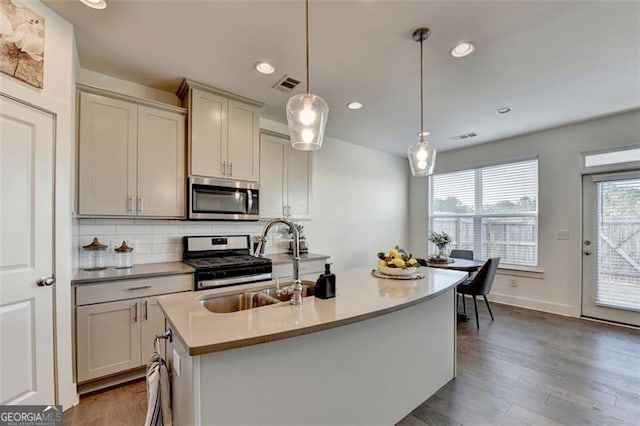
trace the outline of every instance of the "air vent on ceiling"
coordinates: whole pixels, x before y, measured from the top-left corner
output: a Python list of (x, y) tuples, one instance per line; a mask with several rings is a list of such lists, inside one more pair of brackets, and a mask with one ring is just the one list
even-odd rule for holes
[(274, 88), (284, 92), (287, 93), (291, 92), (291, 91), (301, 83), (301, 80), (294, 78), (285, 75), (280, 81), (273, 86)]
[(469, 139), (478, 136), (476, 132), (469, 132), (467, 133), (451, 137), (448, 139), (456, 141)]

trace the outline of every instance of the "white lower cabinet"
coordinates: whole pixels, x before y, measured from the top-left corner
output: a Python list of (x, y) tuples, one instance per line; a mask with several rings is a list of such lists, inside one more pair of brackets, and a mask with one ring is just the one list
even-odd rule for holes
[(126, 300), (115, 302), (77, 307), (77, 345), (78, 381), (82, 382), (135, 368), (141, 366), (141, 326), (139, 300)]
[[(190, 290), (192, 285), (192, 274), (130, 280), (125, 280), (96, 284), (86, 284), (76, 287), (75, 293), (76, 307), (76, 359), (77, 383), (83, 383), (135, 369), (145, 366), (154, 350), (154, 337), (165, 332), (165, 317), (159, 306), (156, 295)], [(159, 347), (164, 358), (164, 340)], [(110, 301), (116, 298), (130, 297), (124, 300)]]

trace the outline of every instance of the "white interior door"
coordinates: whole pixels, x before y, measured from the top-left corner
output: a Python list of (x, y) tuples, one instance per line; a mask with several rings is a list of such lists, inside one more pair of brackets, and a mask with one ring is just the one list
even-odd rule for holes
[(583, 283), (582, 316), (640, 326), (640, 171), (602, 175), (584, 175), (583, 180)]
[(53, 295), (53, 206), (54, 120), (51, 115), (0, 95), (0, 377), (0, 404), (53, 404), (54, 400)]

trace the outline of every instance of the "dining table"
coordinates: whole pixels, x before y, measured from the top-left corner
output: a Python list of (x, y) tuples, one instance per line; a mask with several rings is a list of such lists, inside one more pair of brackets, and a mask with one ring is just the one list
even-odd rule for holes
[[(419, 264), (423, 266), (468, 272), (470, 276), (473, 273), (478, 271), (484, 264), (484, 262), (475, 260), (456, 258), (446, 258), (446, 261), (438, 261), (427, 259), (417, 259)], [(457, 317), (459, 321), (467, 322), (470, 318), (464, 313), (458, 312)]]
[(447, 258), (447, 261), (435, 261), (427, 259), (421, 259), (424, 260), (424, 266), (447, 269), (462, 271), (471, 273), (476, 272), (483, 266), (484, 262), (480, 261), (466, 259), (456, 258)]

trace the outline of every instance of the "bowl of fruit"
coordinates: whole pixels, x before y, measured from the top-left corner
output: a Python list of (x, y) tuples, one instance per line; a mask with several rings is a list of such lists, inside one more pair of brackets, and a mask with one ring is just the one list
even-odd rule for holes
[(416, 274), (419, 266), (420, 266), (417, 260), (403, 249), (398, 246), (397, 246), (386, 252), (380, 252), (377, 254), (378, 260), (378, 271), (385, 275), (398, 276), (411, 276)]

